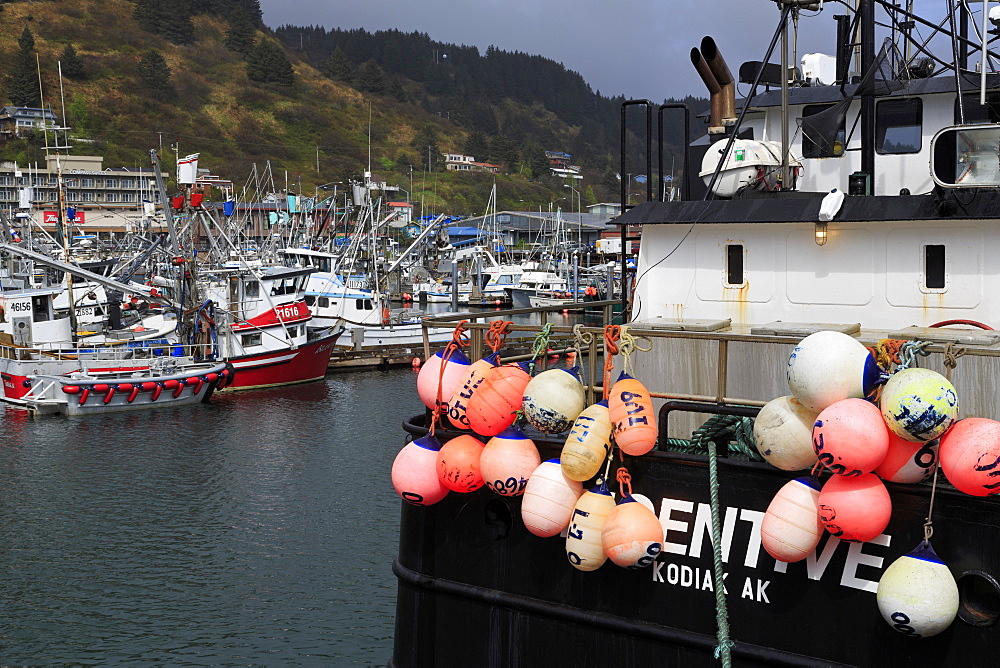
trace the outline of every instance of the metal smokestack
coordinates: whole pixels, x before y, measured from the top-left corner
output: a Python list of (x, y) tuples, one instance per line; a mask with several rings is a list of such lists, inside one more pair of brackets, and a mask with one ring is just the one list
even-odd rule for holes
[(720, 95), (722, 88), (716, 79), (702, 53), (698, 48), (692, 48), (690, 54), (691, 61), (705, 84), (710, 95), (710, 101), (709, 134), (719, 134), (725, 132), (722, 123), (722, 107)]
[(737, 120), (735, 90), (735, 81), (714, 40), (707, 35), (701, 42), (701, 52), (721, 90), (719, 94), (722, 126), (733, 126)]

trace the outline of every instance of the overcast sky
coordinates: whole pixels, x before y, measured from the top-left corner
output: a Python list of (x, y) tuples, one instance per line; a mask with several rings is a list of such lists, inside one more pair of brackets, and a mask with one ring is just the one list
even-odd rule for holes
[[(690, 51), (706, 35), (713, 36), (735, 77), (742, 61), (762, 59), (778, 22), (778, 9), (772, 0), (577, 0), (571, 3), (547, 0), (324, 0), (261, 0), (265, 23), (272, 28), (282, 25), (321, 25), (328, 28), (398, 29), (405, 32), (420, 31), (441, 42), (474, 45), (483, 53), (490, 44), (507, 51), (520, 51), (553, 59), (582, 74), (591, 87), (607, 96), (618, 95), (659, 101), (665, 98), (705, 94), (704, 86), (690, 63)], [(798, 54), (818, 51), (834, 56), (835, 14), (844, 12), (843, 6), (829, 1), (822, 12), (802, 12)], [(945, 3), (918, 0), (917, 7), (931, 5), (937, 18)], [(429, 58), (430, 54), (412, 54), (416, 58)], [(739, 92), (748, 92), (749, 85), (742, 85)]]

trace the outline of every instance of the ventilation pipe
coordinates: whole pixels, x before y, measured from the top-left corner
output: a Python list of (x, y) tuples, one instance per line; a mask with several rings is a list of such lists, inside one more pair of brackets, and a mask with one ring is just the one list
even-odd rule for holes
[(714, 40), (707, 35), (701, 42), (701, 51), (702, 55), (721, 90), (718, 94), (720, 105), (721, 120), (724, 127), (730, 127), (735, 125), (736, 117), (735, 81)]
[(719, 134), (724, 133), (725, 129), (722, 124), (722, 111), (720, 94), (722, 89), (698, 48), (692, 48), (690, 54), (691, 62), (707, 87), (710, 97), (709, 134)]

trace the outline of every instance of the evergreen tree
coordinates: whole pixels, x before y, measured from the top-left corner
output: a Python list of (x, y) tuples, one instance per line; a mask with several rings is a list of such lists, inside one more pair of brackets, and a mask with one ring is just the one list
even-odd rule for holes
[(437, 167), (443, 163), (443, 157), (438, 144), (437, 131), (433, 125), (427, 124), (417, 134), (410, 144), (420, 153), (423, 166), (430, 171), (439, 171)]
[(172, 91), (171, 72), (163, 56), (158, 51), (150, 49), (144, 53), (138, 65), (137, 72), (141, 83), (148, 90), (159, 93)]
[(490, 139), (490, 149), (489, 153), (491, 161), (499, 163), (510, 170), (515, 166), (519, 159), (519, 152), (516, 145), (504, 135), (498, 135)]
[(67, 44), (59, 58), (61, 65), (61, 71), (64, 76), (71, 79), (81, 79), (85, 77), (83, 63), (73, 46), (71, 44)]
[(322, 68), (322, 73), (330, 78), (352, 86), (355, 79), (355, 74), (354, 69), (338, 45), (334, 50), (324, 64)]
[(388, 86), (387, 92), (395, 98), (399, 103), (408, 104), (412, 103), (412, 99), (410, 95), (406, 90), (399, 79), (400, 78), (393, 77)]
[(384, 71), (374, 60), (369, 60), (359, 68), (357, 86), (358, 90), (375, 94), (385, 94), (388, 86)]
[(34, 50), (34, 39), (30, 30), (26, 26), (18, 40), (19, 48), (9, 79), (9, 96), (11, 101), (15, 106), (24, 107), (40, 107), (40, 98)]
[(469, 134), (464, 146), (464, 153), (472, 157), (478, 161), (482, 161), (486, 160), (489, 154), (489, 141), (485, 134), (479, 131), (474, 131)]
[(226, 47), (230, 50), (240, 54), (244, 58), (248, 57), (254, 46), (256, 32), (254, 23), (246, 10), (238, 6), (229, 16), (228, 21), (229, 25), (224, 42)]
[(543, 149), (537, 143), (531, 142), (524, 148), (523, 155), (523, 161), (530, 171), (532, 178), (536, 180), (542, 178), (550, 173), (550, 164)]
[(133, 17), (145, 31), (159, 34), (175, 44), (187, 44), (194, 41), (194, 30), (192, 20), (192, 9), (188, 0), (137, 0), (136, 6), (133, 12)]
[(281, 46), (271, 40), (260, 40), (256, 46), (252, 49), (247, 59), (247, 75), (250, 80), (261, 83), (271, 83), (283, 86), (291, 86), (294, 82), (294, 71), (290, 62)]

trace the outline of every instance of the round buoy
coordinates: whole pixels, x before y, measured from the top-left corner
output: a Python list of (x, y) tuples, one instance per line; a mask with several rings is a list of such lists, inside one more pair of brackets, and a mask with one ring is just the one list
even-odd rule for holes
[(862, 399), (844, 399), (831, 404), (817, 416), (813, 430), (813, 447), (819, 461), (836, 475), (854, 476), (873, 471), (884, 459), (888, 448), (889, 434), (879, 409), (869, 402)]
[(912, 551), (894, 561), (883, 573), (877, 587), (877, 604), (882, 617), (895, 630), (903, 634), (918, 637), (928, 637), (936, 635), (949, 627), (956, 617), (960, 602), (959, 590), (951, 572), (934, 551), (929, 542), (923, 542)]
[(577, 501), (583, 493), (582, 483), (568, 479), (563, 473), (559, 459), (544, 461), (531, 473), (524, 491), (521, 507), (522, 520), (529, 532), (540, 537), (553, 537), (566, 529), (569, 524)]
[(552, 369), (543, 372), (531, 379), (524, 391), (522, 405), (524, 416), (531, 425), (543, 433), (550, 434), (562, 433), (569, 429), (585, 407), (585, 396), (583, 387), (575, 369)]
[(890, 432), (889, 437), (889, 445), (886, 456), (874, 472), (884, 480), (897, 483), (913, 483), (922, 481), (932, 473), (934, 464), (937, 460), (938, 440), (927, 443), (915, 443), (905, 440)]
[(441, 446), (435, 437), (428, 435), (405, 445), (397, 455), (392, 465), (391, 474), (392, 483), (398, 495), (412, 505), (427, 506), (438, 502), (448, 494), (449, 490), (441, 481), (437, 473), (436, 463)]
[[(605, 483), (601, 484), (587, 491), (577, 500), (570, 523), (567, 528), (566, 547), (567, 558), (574, 568), (586, 572), (598, 569), (607, 559), (603, 546), (602, 533), (606, 517), (615, 506), (614, 498)], [(562, 467), (565, 473), (565, 461)]]
[(612, 423), (615, 442), (626, 454), (636, 456), (643, 455), (652, 450), (656, 443), (657, 435), (656, 418), (649, 393), (641, 382), (626, 373), (622, 372), (610, 391), (608, 402), (610, 417)]
[(523, 494), (528, 479), (541, 462), (539, 454), (534, 442), (530, 439), (518, 427), (510, 427), (491, 439), (484, 448), (480, 458), (480, 471), (488, 488), (492, 491), (503, 496), (517, 496)]
[(437, 459), (437, 472), (442, 482), (449, 490), (462, 493), (468, 493), (480, 488), (484, 483), (480, 468), (480, 460), (484, 445), (481, 441), (468, 434), (463, 434), (449, 441), (442, 446)]
[(887, 526), (891, 516), (891, 502), (888, 492), (880, 479), (872, 473), (865, 473), (855, 477), (841, 476), (836, 475), (827, 480), (820, 492), (818, 500), (820, 519), (827, 531), (841, 540), (853, 542), (866, 542), (880, 535)]
[(990, 496), (1000, 492), (1000, 422), (985, 418), (967, 418), (959, 421), (940, 439), (939, 454), (941, 468), (950, 483), (964, 493), (975, 496)]
[(863, 398), (871, 392), (884, 375), (868, 349), (856, 339), (843, 333), (832, 331), (821, 331), (809, 335), (796, 345), (788, 360), (787, 381), (792, 394), (809, 410), (818, 413), (834, 402), (848, 398)]
[(467, 416), (468, 402), (488, 374), (492, 372), (498, 365), (499, 353), (496, 352), (471, 364), (467, 375), (463, 382), (459, 384), (449, 400), (448, 417), (449, 421), (455, 428), (467, 430), (471, 428)]
[(880, 404), (882, 414), (887, 425), (899, 437), (912, 442), (926, 442), (939, 437), (951, 427), (958, 415), (958, 400), (954, 386), (943, 375), (928, 369), (910, 368), (899, 371), (891, 377), (881, 391)]
[(421, 361), (419, 357), (414, 357), (411, 361), (411, 367), (414, 369), (419, 369), (421, 365)]
[(779, 469), (793, 471), (811, 468), (817, 459), (812, 444), (812, 431), (817, 414), (806, 408), (792, 396), (783, 396), (770, 401), (762, 407), (754, 421), (753, 431), (757, 450), (766, 461)]
[[(417, 377), (417, 386), (418, 394), (426, 407), (434, 411), (439, 395), (442, 403), (446, 403), (454, 392), (458, 383), (465, 378), (470, 362), (466, 356), (460, 349), (455, 349), (444, 364), (444, 350), (438, 351), (425, 362)], [(441, 368), (443, 363), (445, 367), (443, 373)]]
[(495, 436), (514, 423), (517, 411), (521, 410), (523, 393), (531, 378), (524, 367), (518, 364), (508, 364), (494, 369), (483, 381), (468, 401), (467, 412), (470, 427), (477, 433), (486, 436)]
[(656, 515), (642, 504), (637, 502), (631, 495), (627, 495), (610, 511), (605, 521), (602, 533), (602, 542), (606, 555), (616, 564), (625, 568), (640, 568), (650, 566), (662, 549), (664, 534), (662, 527)]
[(584, 409), (576, 419), (563, 447), (560, 457), (564, 473), (571, 479), (583, 481), (595, 476), (607, 458), (612, 446), (610, 442), (612, 429), (607, 401), (603, 400)]
[(805, 558), (815, 550), (823, 533), (823, 526), (820, 521), (818, 502), (820, 487), (819, 483), (815, 478), (803, 477), (789, 481), (776, 494), (770, 503), (762, 521), (760, 531), (762, 545), (767, 553), (778, 561), (787, 562), (796, 562)]

